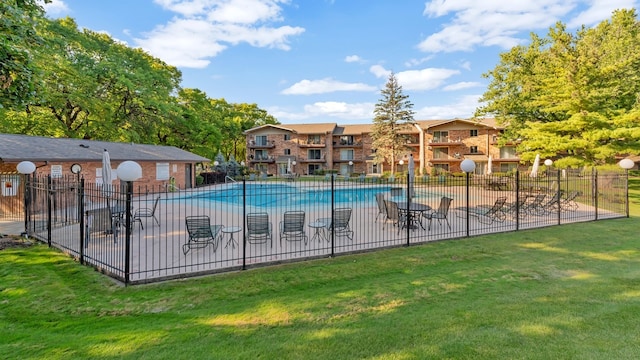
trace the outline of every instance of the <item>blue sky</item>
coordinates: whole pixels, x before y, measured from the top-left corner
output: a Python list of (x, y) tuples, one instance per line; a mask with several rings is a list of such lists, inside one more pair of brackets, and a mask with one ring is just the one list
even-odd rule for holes
[(45, 7), (50, 18), (70, 16), (83, 28), (104, 32), (132, 47), (139, 47), (181, 70), (183, 74), (183, 87), (201, 89), (211, 98), (223, 98), (232, 103), (254, 103), (274, 116), (283, 124), (330, 122), (345, 124), (371, 123), (375, 105), (391, 71), (395, 72), (400, 84), (414, 106), (415, 120), (466, 118), (472, 115), (489, 82), (481, 76), (499, 63), (499, 54), (518, 44), (527, 44), (531, 32), (545, 35), (549, 27), (562, 20), (572, 33), (582, 25), (592, 26), (610, 17), (613, 10), (638, 6), (634, 0), (379, 0), (55, 0)]

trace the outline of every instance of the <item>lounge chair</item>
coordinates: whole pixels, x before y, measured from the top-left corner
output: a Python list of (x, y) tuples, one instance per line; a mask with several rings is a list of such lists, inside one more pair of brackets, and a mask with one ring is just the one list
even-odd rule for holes
[(132, 223), (138, 222), (139, 226), (144, 229), (142, 222), (142, 218), (143, 219), (153, 218), (160, 227), (160, 223), (158, 217), (156, 216), (156, 212), (159, 204), (160, 196), (157, 196), (151, 208), (146, 207), (137, 209), (134, 214), (132, 218)]
[(329, 236), (333, 232), (333, 236), (346, 236), (349, 240), (353, 240), (353, 232), (350, 228), (350, 220), (352, 212), (352, 208), (336, 208), (333, 213), (333, 218), (323, 218), (316, 220), (325, 224), (325, 230)]
[(536, 215), (543, 215), (546, 213), (546, 209), (544, 207), (544, 201), (547, 195), (543, 194), (538, 194), (533, 197), (533, 200), (526, 205), (526, 210), (529, 214)]
[(442, 196), (438, 209), (436, 211), (429, 213), (423, 213), (423, 217), (429, 220), (428, 229), (429, 231), (431, 228), (432, 220), (437, 218), (439, 225), (441, 222), (441, 220), (445, 220), (450, 231), (451, 227), (448, 220), (448, 213), (451, 203), (454, 199)]
[(542, 205), (543, 210), (544, 208), (545, 213), (548, 213), (557, 212), (561, 201), (563, 192), (562, 190), (557, 190), (552, 197), (547, 200)]
[(581, 195), (581, 191), (572, 191), (567, 194), (566, 198), (562, 199), (560, 203), (561, 209), (567, 211), (574, 211), (578, 209), (579, 207), (578, 203), (575, 201), (577, 197)]
[[(406, 213), (400, 211), (396, 202), (387, 200), (383, 200), (387, 215), (387, 219), (392, 221), (393, 226), (398, 226), (398, 233), (400, 233), (401, 229), (406, 228), (407, 224), (407, 217)], [(383, 225), (383, 231), (385, 222), (386, 224), (386, 219)]]
[(271, 243), (271, 247), (273, 247), (272, 230), (271, 223), (269, 222), (269, 218), (268, 213), (264, 212), (259, 213), (251, 213), (247, 214), (247, 230), (246, 234), (248, 243), (265, 243), (269, 240)]
[(303, 240), (305, 245), (307, 244), (307, 236), (304, 228), (305, 224), (305, 211), (285, 211), (283, 219), (280, 223), (280, 244), (282, 244), (282, 239), (284, 238), (290, 241), (298, 241)]
[(208, 246), (209, 244), (213, 245), (213, 252), (217, 250), (219, 240), (223, 237), (221, 231), (224, 227), (223, 225), (211, 225), (209, 216), (203, 215), (198, 215), (196, 216), (187, 216), (185, 220), (188, 233), (188, 240), (186, 244), (184, 244), (182, 248), (185, 255), (193, 248), (202, 248)]
[[(507, 197), (503, 196), (497, 198), (493, 205), (487, 206), (480, 205), (476, 207), (469, 208), (469, 215), (478, 217), (478, 221), (484, 224), (490, 224), (494, 222), (494, 221), (503, 222), (506, 217), (504, 208), (506, 204)], [(466, 208), (458, 208), (459, 211), (466, 211)]]
[(376, 216), (375, 221), (376, 223), (378, 219), (381, 215), (384, 221), (386, 221), (387, 215), (386, 207), (384, 201), (385, 201), (383, 193), (377, 193), (375, 196), (378, 209), (378, 213)]

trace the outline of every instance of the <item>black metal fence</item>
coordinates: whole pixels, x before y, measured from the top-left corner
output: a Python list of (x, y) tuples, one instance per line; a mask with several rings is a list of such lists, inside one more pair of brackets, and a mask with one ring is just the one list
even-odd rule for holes
[(417, 177), (410, 182), (408, 176), (393, 181), (377, 178), (330, 176), (321, 177), (273, 178), (251, 181), (247, 178), (232, 182), (173, 192), (140, 184), (115, 184), (111, 189), (72, 177), (55, 179), (44, 177), (27, 178), (27, 225), (29, 234), (128, 284), (135, 284), (264, 266), (285, 262), (298, 261), (469, 236), (628, 216), (627, 178), (624, 173), (600, 173), (594, 171), (566, 174), (560, 171), (547, 172), (543, 177), (531, 177), (526, 173), (517, 173), (513, 176), (479, 175), (456, 177)]

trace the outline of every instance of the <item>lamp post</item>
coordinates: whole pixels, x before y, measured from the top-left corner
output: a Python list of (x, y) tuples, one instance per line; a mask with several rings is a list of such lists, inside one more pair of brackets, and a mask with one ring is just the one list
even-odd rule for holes
[(469, 229), (470, 225), (469, 207), (470, 191), (470, 173), (474, 171), (476, 167), (476, 165), (474, 161), (470, 159), (464, 159), (460, 165), (462, 170), (466, 175), (466, 236), (469, 237), (470, 233)]
[(24, 210), (25, 214), (24, 223), (24, 231), (23, 236), (28, 237), (28, 226), (30, 207), (30, 203), (31, 199), (30, 194), (30, 177), (32, 173), (36, 170), (35, 164), (29, 161), (21, 161), (17, 166), (17, 171), (25, 176), (24, 197)]
[(619, 166), (624, 169), (625, 169), (625, 190), (626, 206), (625, 204), (626, 217), (628, 218), (630, 214), (629, 209), (629, 196), (628, 175), (629, 169), (633, 168), (635, 164), (633, 160), (626, 158), (628, 159), (623, 159), (619, 162)]
[(349, 167), (349, 174), (353, 173), (353, 163), (354, 165), (353, 161), (349, 161), (348, 163)]
[(132, 203), (133, 181), (137, 180), (142, 177), (142, 170), (140, 165), (133, 161), (125, 161), (118, 165), (117, 169), (118, 177), (122, 180), (126, 182), (126, 197), (125, 220), (125, 283), (129, 283), (130, 265), (130, 253), (131, 223)]

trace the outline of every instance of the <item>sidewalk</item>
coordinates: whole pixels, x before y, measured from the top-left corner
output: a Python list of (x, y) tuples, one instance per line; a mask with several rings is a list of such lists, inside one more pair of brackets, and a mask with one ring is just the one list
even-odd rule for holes
[(15, 235), (19, 235), (23, 232), (25, 227), (24, 222), (25, 221), (16, 221), (0, 220), (0, 234)]

